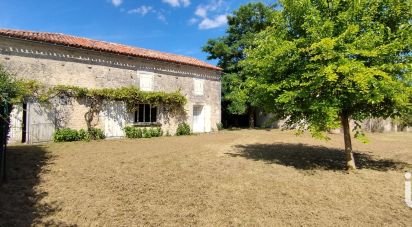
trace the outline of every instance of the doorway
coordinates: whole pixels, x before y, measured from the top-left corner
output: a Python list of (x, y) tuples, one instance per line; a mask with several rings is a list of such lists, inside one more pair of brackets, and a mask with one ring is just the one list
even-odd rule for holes
[(198, 133), (205, 132), (205, 123), (204, 110), (203, 105), (194, 105), (193, 108), (193, 131), (194, 133)]

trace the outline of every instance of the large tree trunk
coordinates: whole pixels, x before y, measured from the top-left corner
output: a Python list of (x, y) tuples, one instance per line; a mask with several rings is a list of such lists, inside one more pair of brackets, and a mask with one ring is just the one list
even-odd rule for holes
[(341, 122), (343, 129), (344, 135), (345, 151), (346, 157), (346, 161), (347, 169), (350, 170), (355, 170), (356, 168), (355, 162), (352, 149), (351, 138), (350, 133), (349, 118), (347, 114), (342, 114), (341, 117)]
[(248, 110), (249, 127), (250, 128), (254, 128), (255, 126), (255, 112), (253, 107), (249, 107)]

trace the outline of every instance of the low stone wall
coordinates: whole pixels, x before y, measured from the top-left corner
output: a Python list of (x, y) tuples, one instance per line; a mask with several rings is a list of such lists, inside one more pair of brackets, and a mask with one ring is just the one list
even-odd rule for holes
[[(362, 130), (368, 132), (377, 132), (381, 133), (386, 132), (397, 132), (401, 131), (408, 132), (412, 132), (412, 128), (410, 127), (401, 128), (396, 122), (389, 118), (385, 119), (381, 118), (372, 118), (364, 120), (361, 124)], [(280, 128), (284, 127), (285, 120), (278, 120), (274, 119), (272, 114), (259, 113), (257, 116), (257, 127), (270, 128)], [(344, 132), (340, 129), (336, 129), (331, 131), (333, 133), (339, 133)], [(350, 122), (350, 126), (352, 129), (356, 126), (352, 119)]]

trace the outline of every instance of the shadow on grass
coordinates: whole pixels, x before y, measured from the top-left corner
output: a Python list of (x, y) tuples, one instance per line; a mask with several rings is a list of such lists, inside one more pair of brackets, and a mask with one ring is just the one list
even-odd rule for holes
[[(302, 144), (295, 144), (276, 143), (272, 144), (262, 144), (240, 145), (236, 145), (235, 148), (240, 152), (234, 153), (226, 153), (233, 157), (242, 157), (256, 161), (261, 160), (271, 164), (277, 164), (287, 166), (291, 166), (297, 169), (304, 170), (346, 170), (346, 166), (344, 150), (329, 148), (321, 146), (314, 146)], [(354, 152), (355, 160), (356, 164), (359, 169), (370, 169), (379, 171), (400, 170), (412, 166), (407, 163), (386, 159), (377, 159), (370, 155)]]
[(7, 152), (7, 181), (0, 186), (0, 226), (29, 226), (33, 225), (58, 226), (69, 226), (68, 224), (60, 222), (50, 221), (42, 222), (40, 219), (48, 216), (60, 210), (58, 203), (45, 203), (40, 201), (47, 195), (47, 192), (42, 192), (36, 189), (40, 182), (40, 174), (47, 172), (47, 166), (51, 161), (51, 156), (46, 151), (43, 146), (9, 146)]

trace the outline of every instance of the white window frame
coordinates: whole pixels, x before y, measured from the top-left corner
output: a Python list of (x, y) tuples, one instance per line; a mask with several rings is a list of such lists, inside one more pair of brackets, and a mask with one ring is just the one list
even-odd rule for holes
[[(139, 79), (140, 90), (145, 91), (153, 91), (154, 83), (154, 74), (150, 72), (146, 72), (138, 71)], [(144, 83), (149, 83), (149, 85), (148, 86)]]
[(194, 94), (200, 96), (204, 95), (204, 80), (202, 79), (193, 78), (194, 90)]

